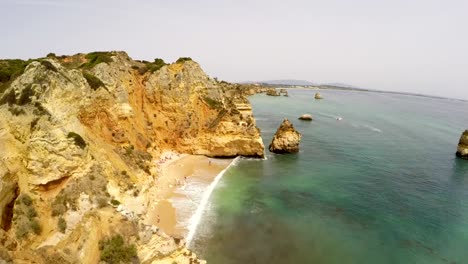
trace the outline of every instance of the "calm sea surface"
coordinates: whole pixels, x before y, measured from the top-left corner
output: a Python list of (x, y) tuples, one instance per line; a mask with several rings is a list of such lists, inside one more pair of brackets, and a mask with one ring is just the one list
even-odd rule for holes
[[(381, 93), (344, 91), (323, 91), (324, 101), (313, 100), (314, 91), (292, 90), (289, 97), (252, 96), (250, 99), (266, 148), (283, 118), (288, 118), (303, 135), (300, 154), (277, 155), (267, 152), (267, 160), (241, 160), (227, 171), (214, 191), (206, 208), (191, 247), (211, 264), (259, 264), (316, 263), (320, 264), (373, 263), (468, 263), (468, 161), (457, 159), (454, 154), (461, 132), (468, 127), (468, 103), (463, 101)], [(311, 122), (298, 121), (296, 117), (309, 112), (316, 119)], [(338, 116), (344, 120), (337, 121)]]

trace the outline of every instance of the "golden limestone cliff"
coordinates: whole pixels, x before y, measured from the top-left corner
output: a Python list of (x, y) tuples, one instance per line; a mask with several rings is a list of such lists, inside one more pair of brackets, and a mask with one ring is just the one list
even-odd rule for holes
[[(112, 263), (118, 258), (124, 262), (138, 259), (142, 263), (201, 263), (194, 254), (184, 247), (184, 242), (168, 236), (149, 222), (147, 212), (152, 199), (151, 192), (158, 178), (155, 160), (166, 150), (217, 157), (231, 157), (235, 156), (264, 157), (264, 147), (253, 117), (251, 107), (244, 95), (255, 93), (257, 88), (221, 83), (207, 76), (196, 62), (184, 58), (168, 66), (158, 60), (153, 63), (132, 60), (125, 52), (110, 52), (57, 57), (53, 56), (29, 62), (21, 73), (0, 82), (0, 211), (1, 218), (0, 239), (0, 260), (18, 263), (98, 263), (103, 260)], [(111, 252), (119, 252), (118, 257)]]

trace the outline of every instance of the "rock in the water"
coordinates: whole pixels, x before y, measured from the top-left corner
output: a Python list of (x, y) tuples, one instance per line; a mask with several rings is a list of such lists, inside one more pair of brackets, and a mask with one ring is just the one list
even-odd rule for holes
[(280, 154), (285, 153), (295, 153), (299, 151), (299, 144), (302, 136), (299, 132), (295, 130), (292, 124), (288, 119), (284, 119), (284, 120), (274, 136), (272, 141), (268, 148), (272, 152)]
[(315, 95), (315, 99), (323, 99), (323, 98), (319, 92), (318, 91)]
[(282, 88), (281, 90), (280, 88), (279, 94), (284, 96), (288, 96), (288, 91), (286, 89)]
[(468, 130), (465, 130), (461, 136), (457, 149), (456, 155), (461, 158), (466, 159), (468, 160)]
[(302, 115), (297, 119), (307, 121), (312, 121), (313, 119), (312, 115), (308, 114), (304, 114)]
[(280, 96), (280, 93), (274, 88), (270, 88), (266, 91), (266, 95), (271, 96)]

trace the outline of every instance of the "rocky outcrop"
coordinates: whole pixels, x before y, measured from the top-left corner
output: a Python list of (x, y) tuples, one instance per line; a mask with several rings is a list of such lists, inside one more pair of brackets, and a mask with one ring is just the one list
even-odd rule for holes
[[(8, 249), (12, 258), (22, 263), (45, 263), (50, 254), (70, 262), (99, 263), (99, 242), (117, 231), (130, 243), (134, 244), (143, 263), (186, 263), (197, 258), (188, 250), (160, 232), (153, 233), (148, 240), (135, 239), (141, 232), (145, 232), (146, 216), (152, 201), (148, 193), (158, 177), (155, 161), (164, 150), (172, 150), (182, 153), (221, 157), (245, 156), (264, 157), (264, 146), (246, 95), (258, 92), (261, 88), (219, 82), (207, 76), (196, 62), (186, 59), (167, 65), (158, 61), (152, 63), (132, 60), (125, 52), (104, 52), (50, 58), (33, 61), (6, 83), (0, 83), (0, 202), (1, 228), (15, 246)], [(122, 205), (139, 205), (124, 214), (110, 207), (110, 201), (118, 197)], [(162, 251), (156, 251), (164, 245), (171, 245)]]
[(266, 95), (271, 96), (280, 96), (280, 93), (274, 88), (268, 88), (266, 91)]
[(316, 93), (315, 94), (314, 98), (317, 99), (323, 99), (322, 95), (318, 92)]
[(289, 97), (288, 92), (286, 89), (282, 88), (281, 90), (280, 88), (279, 94), (287, 97), (288, 95)]
[(307, 121), (312, 121), (313, 119), (312, 115), (308, 114), (304, 114), (302, 115), (297, 119)]
[(295, 153), (299, 151), (299, 144), (302, 136), (299, 132), (295, 130), (292, 124), (288, 119), (284, 119), (284, 120), (278, 129), (272, 140), (271, 144), (269, 146), (269, 151), (280, 154), (287, 153)]
[(456, 156), (461, 158), (463, 159), (467, 159), (468, 161), (468, 130), (465, 130), (462, 134), (460, 138), (459, 143), (457, 149)]

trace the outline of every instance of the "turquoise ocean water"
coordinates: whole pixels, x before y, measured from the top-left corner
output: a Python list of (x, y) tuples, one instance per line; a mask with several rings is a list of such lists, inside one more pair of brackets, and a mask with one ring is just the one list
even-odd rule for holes
[[(468, 102), (394, 94), (346, 91), (323, 91), (324, 101), (313, 100), (314, 91), (292, 90), (289, 97), (272, 97), (257, 95), (249, 97), (266, 147), (283, 119), (288, 117), (303, 135), (300, 154), (277, 155), (267, 152), (267, 160), (241, 160), (227, 171), (214, 191), (204, 213), (191, 247), (211, 264), (318, 263), (322, 264), (373, 263), (468, 263), (468, 161), (457, 159), (454, 154), (461, 132), (468, 127)], [(310, 113), (316, 118), (312, 123), (296, 120), (303, 113)], [(339, 115), (343, 121), (335, 120)]]

